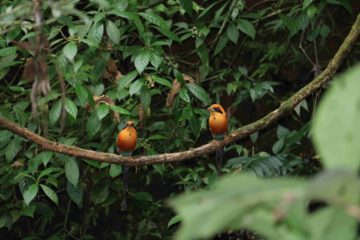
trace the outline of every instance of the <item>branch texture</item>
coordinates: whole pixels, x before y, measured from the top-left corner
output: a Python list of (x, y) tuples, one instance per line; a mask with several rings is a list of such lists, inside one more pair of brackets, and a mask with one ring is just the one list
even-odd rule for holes
[(297, 92), (287, 100), (282, 103), (279, 107), (262, 118), (252, 123), (238, 129), (229, 134), (223, 141), (213, 141), (199, 147), (180, 152), (170, 153), (148, 156), (124, 157), (116, 154), (94, 151), (66, 145), (51, 141), (17, 124), (0, 116), (0, 126), (37, 144), (41, 145), (44, 149), (77, 157), (104, 162), (133, 166), (154, 164), (161, 163), (167, 163), (186, 160), (208, 154), (229, 144), (235, 141), (246, 137), (273, 124), (286, 115), (292, 112), (295, 107), (304, 99), (319, 89), (332, 78), (357, 41), (360, 35), (360, 14), (359, 14), (348, 35), (345, 39), (341, 46), (324, 71), (311, 82)]

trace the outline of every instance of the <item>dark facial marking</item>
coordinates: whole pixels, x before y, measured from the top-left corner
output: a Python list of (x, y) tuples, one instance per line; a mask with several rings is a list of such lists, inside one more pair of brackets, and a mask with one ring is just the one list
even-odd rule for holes
[(222, 110), (220, 108), (216, 107), (215, 109), (214, 107), (215, 112), (217, 112), (223, 114)]

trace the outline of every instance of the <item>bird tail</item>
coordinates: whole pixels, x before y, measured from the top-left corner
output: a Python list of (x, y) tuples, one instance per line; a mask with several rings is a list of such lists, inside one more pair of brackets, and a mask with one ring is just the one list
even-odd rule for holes
[(129, 168), (128, 166), (124, 166), (123, 173), (123, 198), (121, 204), (121, 211), (127, 211), (127, 205), (126, 196), (128, 189), (128, 178)]
[(223, 156), (222, 158), (223, 153), (223, 149), (222, 148), (217, 150), (216, 151), (216, 163), (217, 175), (221, 176), (219, 175), (221, 175), (222, 164)]

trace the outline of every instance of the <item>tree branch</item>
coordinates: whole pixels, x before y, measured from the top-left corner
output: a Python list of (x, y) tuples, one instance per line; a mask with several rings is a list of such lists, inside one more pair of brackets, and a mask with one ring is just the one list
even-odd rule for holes
[(104, 162), (120, 164), (131, 166), (173, 162), (186, 160), (204, 155), (214, 151), (237, 140), (244, 138), (255, 132), (262, 130), (273, 124), (286, 115), (292, 112), (295, 107), (304, 99), (314, 92), (319, 89), (332, 78), (359, 38), (360, 32), (360, 14), (359, 14), (350, 32), (325, 70), (311, 82), (297, 92), (287, 100), (280, 105), (277, 109), (271, 112), (264, 117), (252, 123), (238, 129), (229, 134), (223, 141), (214, 141), (196, 148), (180, 152), (170, 153), (148, 156), (126, 157), (110, 153), (100, 152), (84, 149), (78, 147), (61, 144), (47, 139), (17, 124), (0, 116), (0, 126), (4, 128), (8, 129), (14, 133), (42, 146), (44, 149), (77, 157)]

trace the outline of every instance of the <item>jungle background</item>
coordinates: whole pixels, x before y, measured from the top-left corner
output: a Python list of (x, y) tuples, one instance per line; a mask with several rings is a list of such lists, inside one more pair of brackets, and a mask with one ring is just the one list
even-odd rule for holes
[[(347, 36), (360, 11), (360, 1), (356, 0), (225, 0), (211, 1), (169, 0), (99, 0), (85, 1), (75, 0), (41, 1), (2, 0), (0, 7), (0, 116), (18, 124), (50, 140), (102, 152), (116, 153), (115, 144), (117, 134), (129, 119), (135, 122), (139, 138), (135, 156), (177, 152), (198, 147), (213, 140), (207, 124), (209, 115), (206, 109), (211, 103), (222, 103), (229, 115), (229, 132), (260, 119), (322, 73)], [(341, 139), (342, 134), (323, 137), (331, 129), (342, 129), (349, 124), (337, 120), (330, 112), (359, 120), (359, 112), (343, 113), (359, 96), (354, 89), (360, 89), (359, 84), (350, 86), (344, 94), (334, 86), (332, 103), (339, 101), (344, 107), (324, 106), (325, 111), (319, 111), (317, 140), (321, 157), (311, 141), (313, 119), (324, 94), (332, 87), (331, 83), (315, 90), (295, 107), (293, 112), (267, 127), (224, 147), (223, 179), (216, 174), (214, 151), (186, 161), (130, 167), (128, 209), (125, 213), (120, 210), (123, 191), (122, 165), (85, 159), (54, 152), (21, 137), (2, 125), (0, 131), (0, 239), (174, 239), (282, 239), (355, 239), (360, 214), (358, 180), (357, 176), (359, 143), (344, 145), (344, 151), (337, 151), (340, 144), (329, 142)], [(359, 69), (346, 72), (358, 62), (360, 50), (358, 40), (336, 73), (345, 72), (344, 78), (359, 81)], [(359, 127), (350, 124), (346, 137), (358, 134)], [(333, 148), (339, 158), (333, 161), (326, 148)], [(338, 163), (342, 157), (349, 159), (343, 166)], [(320, 120), (336, 121), (333, 125), (325, 124)], [(323, 130), (323, 124), (331, 127)]]

